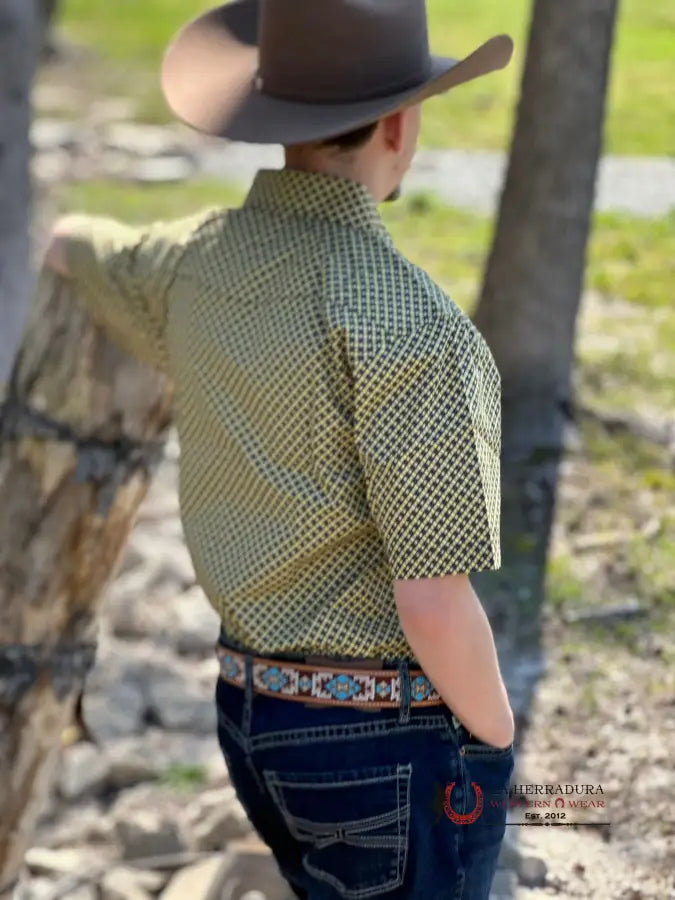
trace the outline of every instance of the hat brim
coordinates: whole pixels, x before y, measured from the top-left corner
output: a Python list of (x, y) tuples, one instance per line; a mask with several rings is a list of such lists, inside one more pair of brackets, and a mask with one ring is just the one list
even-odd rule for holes
[(179, 118), (197, 130), (231, 140), (255, 143), (288, 145), (322, 139), (357, 128), (408, 105), (419, 102), (506, 66), (512, 56), (513, 43), (510, 37), (502, 34), (491, 38), (464, 59), (432, 56), (429, 77), (423, 83), (389, 96), (341, 104), (315, 104), (291, 101), (271, 96), (256, 88), (255, 77), (257, 66), (258, 0), (236, 0), (199, 16), (182, 28), (167, 50), (162, 69), (162, 89), (168, 105)]

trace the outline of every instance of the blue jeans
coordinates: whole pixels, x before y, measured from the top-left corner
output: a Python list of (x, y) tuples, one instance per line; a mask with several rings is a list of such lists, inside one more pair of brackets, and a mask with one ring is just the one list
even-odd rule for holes
[(394, 660), (385, 664), (400, 670), (403, 697), (399, 708), (368, 710), (351, 707), (321, 707), (252, 692), (251, 655), (246, 655), (246, 688), (217, 680), (218, 737), (237, 796), (261, 839), (270, 847), (282, 873), (298, 897), (313, 900), (384, 897), (388, 900), (488, 900), (506, 821), (509, 784), (514, 765), (513, 748), (500, 749), (474, 739), (454, 718), (448, 706), (411, 708), (407, 661)]

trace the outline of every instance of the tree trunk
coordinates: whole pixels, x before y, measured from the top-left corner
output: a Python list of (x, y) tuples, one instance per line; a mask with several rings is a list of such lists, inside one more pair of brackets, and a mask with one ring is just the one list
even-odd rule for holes
[(51, 38), (52, 36), (52, 27), (58, 6), (58, 0), (37, 0), (39, 8), (40, 32), (40, 42), (39, 46), (43, 57), (49, 57), (53, 55), (54, 49)]
[(97, 599), (116, 566), (149, 483), (151, 469), (161, 456), (164, 433), (170, 422), (171, 389), (165, 378), (124, 354), (92, 323), (66, 283), (43, 273), (24, 341), (13, 372), (6, 401), (0, 409), (0, 809), (0, 892), (17, 877), (57, 761), (60, 733), (69, 722), (86, 673), (93, 660)]
[(0, 397), (18, 347), (27, 313), (30, 293), (29, 254), (29, 217), (30, 213), (29, 158), (30, 96), (40, 38), (39, 18), (35, 0), (2, 0), (0, 7), (0, 211), (0, 352)]
[(617, 0), (536, 0), (511, 157), (497, 227), (480, 300), (474, 319), (490, 346), (502, 376), (503, 416), (502, 472), (502, 570), (485, 586), (497, 608), (514, 616), (510, 623), (521, 638), (528, 623), (536, 630), (544, 592), (545, 566), (553, 518), (559, 464), (562, 453), (565, 421), (569, 414), (575, 327), (582, 287), (597, 165), (601, 149), (606, 93)]

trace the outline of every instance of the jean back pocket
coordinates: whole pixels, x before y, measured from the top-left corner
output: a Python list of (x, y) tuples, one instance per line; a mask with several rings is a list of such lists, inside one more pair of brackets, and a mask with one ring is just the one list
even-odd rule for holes
[(303, 866), (309, 874), (332, 885), (342, 898), (373, 898), (403, 884), (407, 856), (410, 813), (410, 791), (412, 767), (409, 763), (329, 772), (280, 772), (269, 769), (263, 771), (265, 782), (290, 831), (307, 849), (303, 856)]

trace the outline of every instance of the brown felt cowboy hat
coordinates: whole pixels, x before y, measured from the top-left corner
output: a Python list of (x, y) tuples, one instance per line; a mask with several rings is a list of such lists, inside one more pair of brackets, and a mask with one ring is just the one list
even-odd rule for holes
[(162, 86), (166, 100), (176, 115), (198, 130), (241, 142), (291, 144), (322, 139), (355, 129), (399, 109), (506, 66), (512, 56), (513, 42), (506, 34), (493, 37), (462, 60), (432, 55), (429, 50), (425, 0), (233, 0), (194, 19), (181, 29), (166, 52), (162, 73)]

